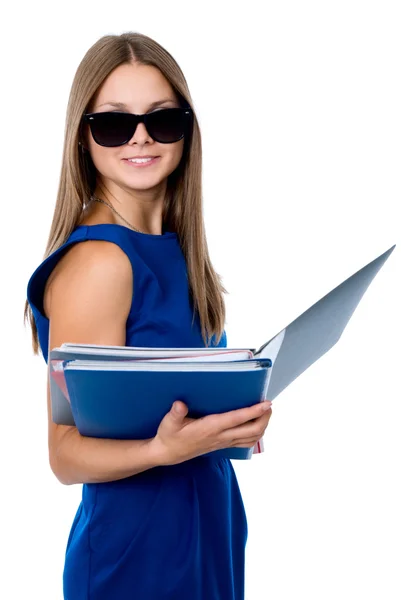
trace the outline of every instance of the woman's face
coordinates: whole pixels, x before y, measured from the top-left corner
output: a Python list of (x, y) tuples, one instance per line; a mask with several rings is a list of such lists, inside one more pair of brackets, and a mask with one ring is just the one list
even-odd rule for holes
[[(154, 141), (147, 132), (144, 123), (139, 123), (131, 140), (119, 147), (104, 147), (95, 143), (88, 124), (85, 128), (85, 139), (93, 162), (102, 180), (107, 184), (108, 179), (125, 190), (160, 190), (160, 186), (165, 184), (168, 176), (177, 168), (182, 156), (184, 144), (184, 138), (177, 142), (164, 144)], [(180, 106), (174, 90), (158, 68), (149, 65), (133, 64), (123, 64), (114, 69), (103, 83), (87, 112), (124, 111), (136, 114), (141, 114), (164, 108), (172, 108)], [(153, 164), (146, 167), (136, 167), (123, 159), (148, 155), (161, 157)], [(115, 107), (111, 103), (124, 103), (125, 107)], [(157, 102), (159, 106), (151, 106)]]

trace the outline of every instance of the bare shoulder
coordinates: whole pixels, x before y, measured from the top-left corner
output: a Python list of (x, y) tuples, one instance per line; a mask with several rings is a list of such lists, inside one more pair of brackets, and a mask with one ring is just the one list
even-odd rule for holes
[(119, 297), (120, 308), (124, 310), (124, 301), (129, 304), (132, 296), (133, 280), (133, 275), (131, 263), (127, 255), (117, 244), (104, 240), (86, 240), (74, 244), (68, 249), (55, 266), (46, 283), (43, 302), (45, 314), (49, 319), (52, 299), (58, 297), (63, 298), (63, 303), (74, 298), (84, 300), (89, 298), (95, 298), (117, 302)]

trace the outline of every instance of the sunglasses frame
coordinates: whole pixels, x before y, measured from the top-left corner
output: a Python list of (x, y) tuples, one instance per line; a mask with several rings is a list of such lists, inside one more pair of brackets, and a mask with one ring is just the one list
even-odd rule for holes
[(193, 114), (191, 107), (175, 107), (173, 108), (165, 108), (149, 113), (139, 114), (129, 113), (121, 111), (109, 111), (90, 113), (85, 113), (82, 118), (84, 123), (88, 123), (90, 127), (94, 119), (96, 119), (96, 115), (103, 114), (125, 114), (132, 122), (132, 133), (122, 143), (115, 146), (100, 144), (97, 141), (91, 129), (92, 136), (97, 144), (106, 147), (117, 147), (125, 144), (134, 136), (138, 123), (144, 123), (146, 129), (151, 138), (160, 143), (174, 143), (182, 139), (185, 135), (185, 131), (178, 139), (168, 142), (161, 141), (155, 138), (148, 129), (149, 117), (157, 113), (164, 111), (179, 110), (183, 115), (185, 119), (186, 116), (186, 122), (184, 122), (184, 131)]

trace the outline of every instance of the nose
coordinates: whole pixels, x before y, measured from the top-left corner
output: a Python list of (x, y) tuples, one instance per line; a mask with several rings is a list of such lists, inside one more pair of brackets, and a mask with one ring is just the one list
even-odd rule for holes
[(141, 122), (136, 125), (135, 129), (131, 138), (128, 142), (129, 144), (133, 142), (134, 140), (138, 142), (142, 142), (142, 143), (148, 139), (152, 139), (147, 130), (144, 123), (142, 122)]

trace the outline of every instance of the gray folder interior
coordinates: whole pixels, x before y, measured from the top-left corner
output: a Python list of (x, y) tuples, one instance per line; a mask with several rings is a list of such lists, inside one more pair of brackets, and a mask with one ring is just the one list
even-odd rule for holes
[(256, 357), (267, 357), (272, 359), (273, 363), (266, 397), (271, 401), (285, 389), (288, 385), (331, 348), (336, 344), (365, 292), (374, 278), (394, 249), (394, 244), (392, 247), (361, 269), (338, 286), (307, 310), (260, 348), (253, 351)]

